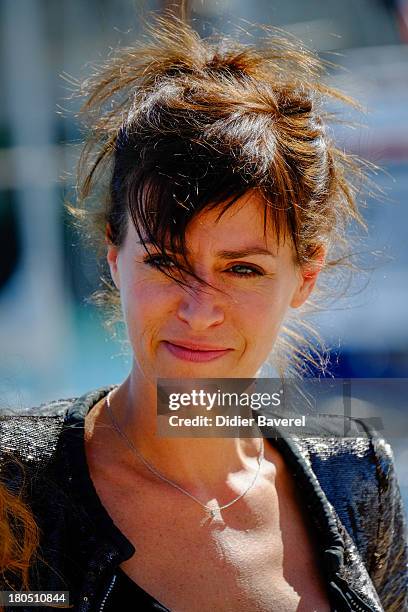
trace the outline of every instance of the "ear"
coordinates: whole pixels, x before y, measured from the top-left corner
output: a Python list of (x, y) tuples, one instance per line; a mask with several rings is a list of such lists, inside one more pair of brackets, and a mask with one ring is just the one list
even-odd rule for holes
[(299, 283), (291, 300), (290, 305), (293, 308), (298, 308), (304, 304), (311, 294), (313, 290), (319, 275), (324, 265), (326, 256), (326, 246), (322, 245), (316, 248), (310, 261), (300, 268), (300, 273)]
[(109, 224), (107, 224), (106, 229), (105, 240), (107, 244), (107, 261), (109, 266), (112, 279), (115, 285), (118, 290), (120, 289), (120, 276), (118, 266), (119, 248), (113, 244), (111, 237), (112, 236), (111, 231)]

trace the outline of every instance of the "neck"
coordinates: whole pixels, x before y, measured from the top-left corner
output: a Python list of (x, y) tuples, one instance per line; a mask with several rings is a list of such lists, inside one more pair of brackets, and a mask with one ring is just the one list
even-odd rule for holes
[[(231, 474), (242, 472), (254, 472), (260, 455), (261, 442), (259, 438), (189, 438), (185, 437), (171, 438), (163, 438), (156, 435), (157, 410), (156, 405), (156, 385), (146, 380), (135, 365), (130, 375), (110, 396), (110, 406), (114, 419), (121, 430), (145, 459), (165, 476), (182, 486), (205, 490), (219, 488), (228, 483)], [(135, 464), (135, 455), (123, 438), (117, 442), (123, 460)], [(136, 464), (138, 470), (148, 478), (156, 478), (140, 460)], [(110, 418), (105, 406), (103, 418), (109, 424)]]

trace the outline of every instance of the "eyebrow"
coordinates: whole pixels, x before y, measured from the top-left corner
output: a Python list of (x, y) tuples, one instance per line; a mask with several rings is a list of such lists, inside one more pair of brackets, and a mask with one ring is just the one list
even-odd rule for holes
[[(277, 254), (261, 246), (254, 245), (235, 250), (222, 250), (217, 252), (216, 256), (223, 259), (232, 259), (243, 258), (248, 256), (257, 255), (272, 256), (270, 257), (276, 258)], [(175, 254), (181, 254), (181, 251), (176, 249), (174, 251), (169, 248), (167, 250)], [(144, 241), (146, 245), (152, 245), (153, 243), (148, 241)], [(141, 244), (140, 240), (138, 244)]]

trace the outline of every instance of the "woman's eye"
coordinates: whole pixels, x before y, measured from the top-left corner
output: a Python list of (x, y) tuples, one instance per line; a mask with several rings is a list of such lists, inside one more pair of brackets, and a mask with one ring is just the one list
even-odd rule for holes
[(228, 273), (229, 272), (236, 276), (243, 277), (247, 277), (262, 276), (263, 272), (259, 268), (242, 264), (237, 264), (228, 269)]
[(169, 257), (164, 257), (160, 255), (155, 255), (153, 256), (146, 256), (143, 261), (148, 265), (158, 268), (158, 267), (167, 268), (171, 267), (175, 265), (175, 262)]

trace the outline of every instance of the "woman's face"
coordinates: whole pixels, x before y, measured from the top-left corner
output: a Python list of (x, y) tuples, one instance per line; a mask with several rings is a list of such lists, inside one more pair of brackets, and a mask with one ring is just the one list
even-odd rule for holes
[[(230, 378), (253, 377), (270, 353), (288, 309), (298, 307), (306, 300), (314, 285), (317, 274), (306, 274), (295, 263), (291, 245), (287, 241), (278, 248), (272, 230), (264, 239), (263, 224), (263, 204), (258, 195), (246, 194), (216, 221), (219, 210), (204, 211), (191, 222), (185, 235), (190, 261), (196, 274), (215, 288), (204, 286), (191, 277), (188, 291), (156, 268), (153, 247), (148, 246), (154, 257), (147, 255), (131, 222), (123, 245), (119, 248), (108, 245), (108, 260), (113, 280), (120, 292), (123, 310), (135, 359), (144, 376), (153, 382), (158, 378)], [(171, 269), (172, 264), (179, 256), (169, 251), (167, 260), (159, 262)]]

